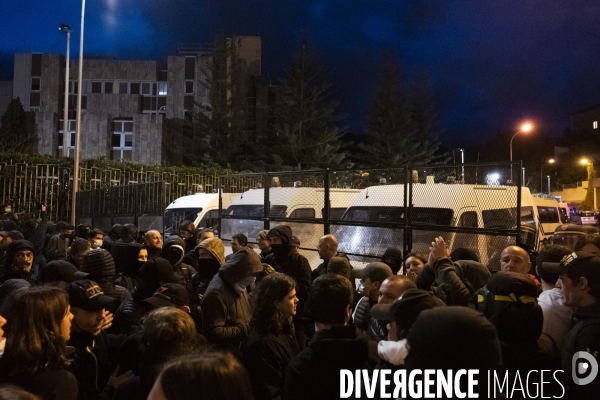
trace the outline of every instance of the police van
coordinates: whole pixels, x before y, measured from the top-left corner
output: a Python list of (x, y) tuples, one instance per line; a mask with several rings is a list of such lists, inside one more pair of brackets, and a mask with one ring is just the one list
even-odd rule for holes
[[(300, 241), (301, 247), (315, 249), (324, 232), (323, 223), (318, 220), (323, 218), (325, 199), (325, 192), (323, 188), (305, 187), (273, 187), (269, 189), (270, 218), (288, 218), (292, 221), (271, 221), (270, 228), (283, 224), (288, 225), (292, 228), (293, 233)], [(224, 216), (264, 218), (264, 200), (265, 192), (263, 188), (256, 188), (242, 193), (224, 212)], [(232, 235), (242, 233), (248, 237), (249, 242), (254, 242), (259, 232), (264, 229), (264, 222), (259, 220), (239, 219), (229, 219), (223, 218), (222, 223), (221, 239), (230, 240)], [(330, 209), (329, 219), (339, 220), (356, 196), (360, 193), (360, 189), (330, 189), (329, 193)], [(314, 255), (315, 251), (305, 254), (313, 267)], [(293, 221), (295, 219), (307, 219), (307, 222)]]
[[(193, 221), (195, 226), (201, 228), (211, 228), (217, 231), (220, 229), (219, 222), (219, 193), (196, 193), (196, 194), (180, 197), (167, 206), (164, 215), (164, 228), (163, 232), (165, 237), (178, 233), (178, 228), (181, 223), (186, 220)], [(222, 193), (222, 208), (226, 208), (241, 195), (238, 193)]]
[[(502, 229), (515, 229), (518, 188), (514, 186), (426, 183), (416, 183), (412, 186), (412, 203), (410, 220), (412, 227), (412, 249), (426, 255), (433, 238), (441, 235), (452, 249), (459, 247), (469, 248), (477, 253), (481, 262), (493, 269), (492, 264), (496, 263), (503, 248), (515, 242), (506, 236), (489, 236), (473, 233), (444, 232), (444, 227), (456, 227)], [(342, 221), (355, 222), (394, 223), (401, 226), (405, 222), (404, 193), (404, 185), (370, 186), (359, 193), (342, 217)], [(336, 225), (332, 227), (332, 233), (337, 237), (339, 244), (338, 249), (343, 252), (381, 257), (387, 248), (392, 247), (403, 250), (403, 231), (400, 227), (396, 228), (365, 226)], [(527, 187), (522, 187), (521, 192), (521, 221), (526, 221), (535, 226), (537, 239), (541, 240), (552, 235), (556, 227), (560, 225), (557, 199), (538, 198), (532, 195)], [(371, 261), (374, 259), (357, 257), (357, 261)], [(428, 228), (419, 230), (420, 226)]]

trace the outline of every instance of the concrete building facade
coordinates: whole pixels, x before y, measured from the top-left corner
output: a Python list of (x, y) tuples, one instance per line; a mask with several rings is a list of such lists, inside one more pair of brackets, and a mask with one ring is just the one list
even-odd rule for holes
[[(106, 157), (116, 160), (128, 160), (149, 165), (167, 165), (190, 164), (195, 155), (191, 151), (191, 129), (186, 128), (186, 112), (197, 111), (198, 105), (206, 107), (209, 101), (207, 78), (208, 65), (211, 60), (211, 52), (205, 49), (195, 49), (182, 54), (169, 56), (165, 65), (152, 61), (133, 61), (104, 58), (84, 58), (83, 67), (80, 158)], [(38, 129), (38, 153), (60, 156), (63, 152), (63, 133), (65, 60), (62, 55), (54, 53), (17, 53), (14, 62), (14, 78), (12, 84), (12, 97), (19, 97), (26, 112), (35, 112)], [(260, 78), (261, 60), (260, 37), (227, 37), (228, 42), (233, 44), (242, 58), (248, 82)], [(78, 89), (78, 59), (72, 59), (70, 64), (68, 141), (67, 154), (73, 157), (75, 142), (77, 93)], [(253, 91), (248, 86), (248, 94)]]

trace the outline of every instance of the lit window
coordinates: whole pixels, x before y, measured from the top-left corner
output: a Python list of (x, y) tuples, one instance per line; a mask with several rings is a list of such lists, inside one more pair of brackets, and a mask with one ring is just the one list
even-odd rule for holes
[(167, 82), (158, 82), (158, 95), (161, 96), (166, 96), (167, 94)]
[(593, 129), (598, 129), (598, 121), (593, 121)]
[(124, 160), (132, 160), (133, 132), (133, 121), (129, 120), (115, 120), (113, 123), (113, 130), (111, 140), (112, 153), (111, 155), (113, 160), (123, 161)]

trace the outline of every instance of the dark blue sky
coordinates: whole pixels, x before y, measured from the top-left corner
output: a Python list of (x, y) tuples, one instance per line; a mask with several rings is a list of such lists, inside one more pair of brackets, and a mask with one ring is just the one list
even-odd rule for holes
[[(334, 96), (341, 101), (338, 112), (349, 115), (345, 121), (351, 131), (359, 132), (378, 58), (385, 49), (394, 48), (402, 59), (406, 75), (424, 72), (428, 76), (440, 113), (444, 142), (449, 145), (468, 145), (474, 142), (482, 143), (499, 129), (511, 129), (528, 118), (552, 134), (558, 134), (569, 126), (569, 116), (572, 112), (600, 103), (600, 4), (597, 0), (318, 0), (313, 1), (265, 0), (87, 0), (84, 54), (105, 55), (121, 58), (164, 60), (167, 54), (176, 54), (178, 43), (195, 42), (210, 42), (215, 34), (261, 35), (263, 42), (263, 75), (277, 78), (299, 41), (305, 38), (312, 43), (331, 72)], [(81, 0), (0, 0), (0, 79), (11, 79), (13, 54), (20, 51), (35, 52), (65, 52), (65, 37), (56, 29), (60, 22), (68, 23), (73, 29), (72, 48), (75, 56), (78, 52)]]

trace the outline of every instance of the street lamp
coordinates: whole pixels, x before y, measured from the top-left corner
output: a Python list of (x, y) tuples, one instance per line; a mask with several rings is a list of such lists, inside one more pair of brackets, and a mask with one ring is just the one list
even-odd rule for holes
[(460, 148), (459, 150), (461, 153), (461, 160), (462, 168), (461, 175), (462, 179), (461, 180), (463, 185), (465, 183), (464, 168), (464, 149)]
[(70, 56), (70, 38), (71, 30), (69, 25), (60, 23), (58, 30), (63, 32), (67, 34), (66, 60), (65, 81), (64, 113), (63, 136), (63, 156), (66, 157), (68, 156), (68, 149), (67, 149), (69, 141), (68, 134), (68, 111), (69, 89)]
[(76, 136), (74, 162), (73, 185), (72, 195), (71, 214), (71, 222), (74, 226), (76, 223), (76, 195), (78, 190), (79, 170), (80, 137), (81, 127), (81, 117), (82, 95), (82, 78), (83, 56), (84, 26), (85, 4), (85, 0), (82, 0), (81, 13), (80, 49), (79, 50), (78, 80), (77, 95), (77, 105), (76, 128)]
[(525, 167), (522, 167), (522, 181), (521, 186), (525, 186)]
[(546, 163), (552, 164), (556, 161), (554, 159), (550, 159), (548, 160), (542, 164), (541, 168), (540, 177), (540, 193), (544, 192), (543, 191), (543, 168)]
[(552, 194), (550, 192), (550, 175), (547, 175), (548, 189), (548, 195)]
[(513, 159), (512, 152), (512, 144), (514, 137), (518, 134), (522, 132), (526, 133), (532, 130), (533, 126), (529, 123), (524, 123), (520, 128), (512, 137), (510, 141), (509, 151), (510, 151), (511, 172), (510, 182), (512, 183), (512, 163)]

